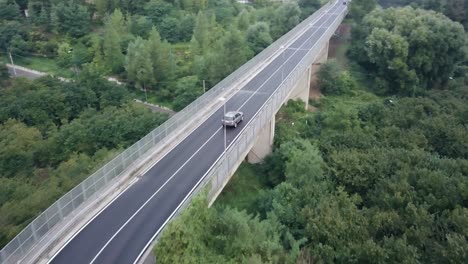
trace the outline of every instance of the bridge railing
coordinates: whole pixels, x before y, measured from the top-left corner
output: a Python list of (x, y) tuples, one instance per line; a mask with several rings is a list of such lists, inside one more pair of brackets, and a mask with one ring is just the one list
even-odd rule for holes
[[(313, 14), (246, 63), (196, 100), (113, 159), (63, 196), (43, 212), (28, 225), (0, 251), (0, 263), (17, 263), (37, 245), (51, 244), (50, 238), (44, 239), (50, 231), (59, 232), (57, 226), (65, 221), (71, 221), (81, 210), (85, 210), (84, 204), (100, 198), (105, 189), (113, 185), (130, 171), (137, 169), (136, 167), (148, 153), (152, 149), (163, 146), (186, 122), (189, 117), (217, 101), (219, 97), (239, 85), (239, 81), (245, 79), (278, 53), (281, 46), (286, 45), (308, 27), (324, 9), (329, 7), (329, 2), (318, 11)], [(218, 162), (208, 178), (221, 179), (232, 167), (232, 160), (245, 150), (240, 150), (237, 146), (225, 152), (226, 162)], [(249, 142), (253, 140), (254, 134), (261, 126), (252, 121), (252, 124), (242, 135), (239, 142)], [(269, 110), (273, 111), (272, 106), (266, 106)], [(274, 108), (280, 102), (276, 99)], [(266, 122), (261, 118), (262, 125)], [(286, 89), (284, 84), (281, 89)], [(246, 146), (245, 143), (239, 145)]]
[(306, 54), (301, 61), (285, 79), (282, 83), (264, 104), (256, 114), (249, 122), (242, 132), (224, 153), (223, 157), (218, 160), (204, 180), (204, 185), (211, 181), (211, 187), (208, 194), (210, 200), (223, 188), (250, 150), (255, 142), (256, 137), (265, 126), (271, 122), (272, 118), (277, 112), (288, 97), (297, 82), (304, 74), (308, 74), (307, 69), (317, 58), (326, 43), (331, 37), (342, 21), (346, 13), (343, 13), (337, 17), (328, 30), (314, 45)]
[[(341, 23), (347, 13), (342, 13), (330, 27), (330, 28), (310, 50), (305, 55), (301, 61), (285, 79), (254, 116), (243, 130), (235, 139), (225, 152), (218, 159), (205, 176), (201, 179), (171, 216), (173, 218), (182, 212), (190, 203), (194, 196), (198, 194), (204, 187), (209, 187), (207, 200), (211, 201), (225, 185), (251, 149), (256, 139), (256, 135), (268, 124), (292, 91), (296, 82), (306, 71), (309, 66), (315, 61), (317, 56), (323, 47), (325, 42), (329, 41), (335, 30)], [(302, 23), (292, 30), (299, 28), (303, 29), (331, 4), (327, 4)], [(275, 42), (271, 47), (274, 46), (277, 50), (282, 45)], [(157, 240), (161, 234), (158, 234), (156, 237)], [(332, 3), (336, 1), (329, 1)]]

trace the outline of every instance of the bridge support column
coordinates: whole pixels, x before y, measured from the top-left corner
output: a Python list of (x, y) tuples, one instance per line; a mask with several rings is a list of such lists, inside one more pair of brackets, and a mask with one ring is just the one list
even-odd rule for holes
[(262, 161), (267, 155), (271, 153), (273, 144), (275, 125), (275, 115), (273, 115), (271, 120), (261, 129), (253, 146), (247, 156), (247, 161), (250, 163), (258, 163)]
[(322, 49), (315, 60), (298, 80), (288, 99), (296, 100), (299, 99), (305, 102), (305, 107), (307, 110), (308, 104), (310, 91), (311, 87), (316, 85), (316, 79), (317, 79), (316, 75), (322, 63), (326, 62), (328, 58), (328, 54), (329, 42), (327, 42)]
[(311, 66), (310, 79), (310, 87), (308, 88), (313, 88), (318, 85), (317, 84), (317, 73), (323, 63), (324, 63), (328, 60), (329, 46), (329, 40), (322, 49), (314, 62)]

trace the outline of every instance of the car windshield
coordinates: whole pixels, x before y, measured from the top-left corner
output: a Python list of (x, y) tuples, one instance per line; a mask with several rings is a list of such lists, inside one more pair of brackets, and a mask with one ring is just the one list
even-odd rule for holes
[(229, 121), (234, 120), (234, 116), (225, 116), (225, 120)]

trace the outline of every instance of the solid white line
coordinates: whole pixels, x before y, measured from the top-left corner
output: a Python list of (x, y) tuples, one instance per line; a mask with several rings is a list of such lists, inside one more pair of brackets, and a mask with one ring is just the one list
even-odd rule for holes
[[(64, 245), (60, 247), (60, 248), (47, 262), (47, 264), (50, 264), (53, 260), (69, 243), (85, 228), (97, 217), (108, 207), (117, 199), (129, 188), (131, 187), (133, 183), (134, 183), (139, 179), (134, 179), (136, 180), (133, 180), (131, 184), (130, 184), (115, 197), (103, 208), (97, 213), (81, 227), (78, 231), (74, 233), (72, 237), (66, 241)], [(92, 205), (94, 205), (92, 202), (91, 204), (84, 208), (83, 211), (85, 210)]]
[[(159, 188), (157, 192), (150, 197), (126, 222), (111, 238), (98, 253), (95, 258), (91, 262), (92, 264), (99, 255), (111, 241), (134, 217), (164, 186), (176, 175), (180, 170), (184, 166), (201, 150), (211, 139), (221, 128), (220, 128), (189, 158), (160, 188)], [(107, 206), (102, 209), (81, 228), (73, 235), (47, 263), (50, 263), (63, 249), (67, 245), (91, 222), (103, 211), (118, 198), (129, 188), (131, 187), (134, 182), (133, 182), (121, 192), (121, 193), (109, 202)], [(147, 243), (151, 243), (154, 238), (171, 218), (172, 216), (188, 197), (187, 195), (186, 198), (183, 200), (172, 214), (160, 228), (150, 241)], [(279, 68), (253, 93), (241, 107), (242, 108), (253, 96), (279, 69)], [(135, 261), (135, 264), (144, 252), (148, 246), (145, 246), (145, 248), (139, 255)], [(200, 181), (204, 179), (205, 176), (200, 179), (200, 180), (192, 189), (189, 194), (197, 187)], [(282, 65), (280, 68), (284, 66), (284, 64), (298, 51), (296, 50)], [(316, 19), (318, 20), (328, 13), (329, 9)], [(302, 47), (310, 38), (309, 38), (300, 46)], [(219, 110), (219, 109), (213, 112), (210, 116), (211, 116)], [(234, 139), (230, 145), (236, 140)], [(145, 171), (149, 171), (152, 167)], [(312, 35), (317, 32), (316, 30)], [(167, 154), (162, 157), (164, 158)]]
[[(259, 110), (262, 109), (274, 93), (286, 80), (296, 68), (299, 65), (300, 61), (293, 69), (284, 79), (273, 92), (259, 109)], [(241, 131), (240, 131), (228, 146), (227, 148), (229, 148), (231, 144), (233, 144), (246, 128), (250, 123), (253, 118), (251, 118)], [(310, 50), (312, 50), (323, 37), (326, 34), (323, 34), (311, 48)], [(313, 61), (317, 58), (318, 54), (314, 57)], [(332, 24), (335, 22), (337, 17), (333, 20)], [(253, 115), (255, 116), (259, 111), (258, 111)], [(309, 38), (304, 42), (306, 42), (311, 38)], [(328, 22), (328, 19), (327, 20)]]
[[(138, 262), (149, 246), (161, 231), (172, 218), (179, 208), (183, 205), (193, 192), (205, 178), (206, 176), (210, 171), (216, 164), (218, 160), (223, 156), (221, 154), (218, 158), (207, 171), (194, 186), (182, 201), (171, 214), (156, 232), (147, 243), (134, 261), (133, 264), (137, 264)], [(238, 137), (247, 126), (247, 124), (242, 131), (237, 135), (227, 147), (228, 149), (232, 143), (233, 144)], [(323, 12), (321, 17), (320, 18), (327, 14), (328, 10)], [(289, 75), (290, 75), (292, 71), (286, 76), (285, 80)], [(304, 42), (306, 42), (311, 38), (309, 38)], [(317, 41), (318, 42), (320, 41), (322, 37)], [(334, 7), (336, 6), (332, 6), (330, 9)], [(238, 91), (242, 93), (242, 90)], [(277, 87), (281, 86), (282, 82), (281, 84)], [(265, 103), (269, 100), (267, 99)], [(315, 47), (315, 45), (311, 48)], [(216, 110), (217, 111), (220, 109)]]
[[(97, 213), (88, 221), (69, 239), (67, 241), (49, 260), (47, 263), (48, 264), (77, 236), (81, 231), (85, 228), (97, 217), (106, 209), (117, 199), (134, 184), (137, 180), (134, 180), (123, 190), (104, 207)], [(323, 12), (320, 17), (317, 17), (316, 21), (321, 18), (328, 13), (329, 10), (334, 7), (335, 6), (333, 6)], [(142, 175), (145, 175), (150, 169), (154, 167), (154, 165), (146, 169)], [(165, 154), (160, 160), (173, 150), (176, 146), (175, 146)], [(137, 259), (136, 262), (139, 259), (146, 249), (146, 247), (140, 254)], [(173, 216), (171, 214), (171, 217), (162, 225), (160, 229), (165, 226), (166, 222)], [(210, 116), (210, 117), (219, 110), (220, 109), (216, 109)], [(177, 207), (177, 209), (172, 213), (175, 213), (178, 208), (182, 205), (184, 201)], [(263, 83), (261, 87), (254, 92), (253, 91), (254, 95), (264, 84)], [(294, 53), (285, 61), (288, 61), (290, 57), (291, 57), (296, 53)], [(270, 77), (268, 80), (277, 72), (275, 71)], [(219, 130), (219, 129), (211, 136), (213, 137)], [(189, 135), (188, 135), (182, 139), (182, 141), (186, 139)], [(251, 99), (253, 95), (252, 94), (247, 101)], [(156, 236), (160, 231), (159, 229), (155, 235)], [(151, 243), (154, 238), (153, 238), (148, 242)], [(311, 29), (310, 28), (306, 30), (305, 29), (304, 34), (307, 30)], [(230, 145), (234, 142), (235, 138), (231, 143)], [(97, 254), (100, 254), (102, 250), (101, 248), (101, 251)], [(246, 92), (252, 92), (250, 91), (243, 91)], [(199, 127), (198, 125), (194, 130)], [(312, 26), (313, 29), (316, 26)], [(168, 182), (166, 180), (166, 182), (163, 186)], [(283, 62), (282, 66), (285, 64)], [(290, 45), (292, 44), (294, 43), (290, 43)], [(241, 106), (245, 105), (245, 103)], [(104, 246), (107, 246), (108, 242), (107, 244)], [(151, 199), (152, 197), (148, 198)], [(203, 176), (202, 179), (204, 178)]]
[(108, 245), (121, 231), (150, 201), (155, 195), (159, 193), (162, 188), (164, 188), (167, 183), (195, 156), (222, 128), (223, 127), (219, 127), (213, 135), (211, 135), (197, 151), (193, 153), (191, 157), (181, 165), (177, 171), (173, 173), (157, 191), (142, 205), (140, 207), (131, 217), (127, 220), (107, 242), (96, 255), (89, 264), (93, 264), (94, 262)]
[[(294, 50), (293, 54), (288, 57), (281, 65), (280, 67), (279, 67), (258, 87), (249, 97), (238, 109), (239, 112), (250, 100), (253, 96), (257, 94), (257, 91), (259, 91), (279, 70), (283, 68), (286, 63), (299, 51), (301, 47), (305, 45), (312, 37), (315, 33), (317, 33), (319, 29), (317, 29), (312, 33), (311, 33), (310, 37), (305, 40), (300, 46), (298, 49), (294, 49)], [(321, 25), (325, 24), (328, 20), (329, 19), (328, 17)], [(281, 82), (279, 86), (283, 83), (286, 78), (284, 78)], [(326, 13), (319, 18), (325, 17), (323, 16), (327, 14), (328, 13)], [(284, 51), (276, 58), (279, 58)]]

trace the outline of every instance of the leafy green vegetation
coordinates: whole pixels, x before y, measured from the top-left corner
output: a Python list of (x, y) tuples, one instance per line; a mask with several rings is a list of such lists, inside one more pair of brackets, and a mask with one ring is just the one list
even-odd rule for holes
[[(45, 208), (109, 159), (164, 121), (167, 116), (151, 113), (146, 109), (131, 102), (135, 97), (172, 108), (177, 111), (183, 108), (203, 93), (203, 80), (207, 90), (293, 27), (301, 20), (320, 7), (320, 0), (308, 0), (283, 4), (257, 0), (254, 5), (242, 5), (232, 0), (156, 0), (122, 1), (97, 0), (93, 1), (75, 0), (60, 1), (42, 0), (0, 0), (0, 62), (8, 63), (10, 53), (17, 64), (57, 76), (71, 78), (70, 82), (62, 83), (52, 78), (42, 78), (35, 81), (8, 78), (6, 66), (0, 65), (0, 247), (4, 245)], [(108, 75), (126, 83), (123, 87), (106, 81)], [(259, 221), (252, 219), (255, 226)]]
[(397, 9), (393, 8), (382, 10), (377, 9), (365, 17), (361, 24), (353, 29), (353, 45), (351, 49), (351, 54), (353, 58), (368, 69), (369, 73), (376, 75), (375, 81), (381, 92), (395, 94), (417, 95), (430, 88), (445, 86), (450, 79), (454, 77), (457, 67), (466, 60), (466, 51), (462, 48), (467, 45), (466, 37), (463, 27), (439, 13), (406, 7)]
[[(27, 0), (18, 5), (14, 0), (0, 0), (0, 47), (1, 53), (10, 51), (17, 64), (64, 77), (70, 77), (89, 66), (104, 76), (110, 75), (128, 84), (130, 88), (153, 93), (158, 102), (172, 101), (177, 98), (172, 106), (176, 110), (180, 110), (200, 95), (203, 79), (206, 84), (206, 90), (210, 88), (244, 63), (321, 6), (321, 0), (308, 0), (284, 3), (265, 1), (257, 1), (252, 5), (243, 5), (231, 0), (185, 0), (181, 1), (165, 0), (119, 1), (99, 0), (94, 1), (72, 0), (63, 2)], [(24, 9), (28, 10), (28, 18), (23, 17)], [(54, 58), (52, 62), (42, 57)]]
[(261, 192), (267, 186), (263, 176), (263, 171), (257, 166), (247, 163), (243, 163), (238, 169), (236, 173), (232, 177), (224, 189), (222, 194), (217, 201), (224, 204), (228, 204), (233, 207), (241, 211), (244, 210), (250, 211), (253, 209), (252, 206), (257, 197)]
[(468, 26), (468, 12), (466, 7), (468, 2), (465, 0), (378, 0), (379, 4), (383, 6), (383, 7), (398, 6), (410, 5), (414, 7), (432, 10), (438, 12), (442, 13), (448, 17), (452, 20), (460, 23), (466, 27)]
[(166, 115), (152, 113), (146, 108), (130, 103), (127, 88), (109, 82), (90, 71), (83, 71), (74, 82), (64, 83), (50, 77), (46, 77), (33, 81), (18, 79), (2, 81), (0, 92), (0, 246), (4, 245), (43, 210), (123, 149), (138, 140), (166, 119)]
[[(305, 111), (303, 102), (290, 101), (276, 116), (274, 151), (259, 165), (242, 165), (211, 210), (206, 208), (203, 195), (167, 228), (155, 250), (159, 263), (216, 263), (465, 263), (468, 258), (468, 208), (468, 115), (468, 80), (464, 71), (466, 39), (451, 43), (448, 37), (446, 45), (454, 45), (448, 54), (440, 53), (440, 60), (459, 54), (446, 69), (439, 71), (428, 67), (424, 73), (413, 69), (419, 81), (414, 83), (418, 93), (403, 88), (407, 79), (379, 70), (379, 63), (385, 65), (399, 56), (400, 45), (375, 45), (386, 49), (379, 61), (373, 59), (372, 47), (365, 48), (358, 61), (353, 55), (350, 59), (350, 68), (342, 70), (334, 60), (324, 64), (319, 73), (319, 84), (326, 96), (313, 104), (319, 108), (316, 112)], [(431, 25), (444, 24), (450, 32), (459, 32), (459, 27), (440, 15), (429, 17), (425, 11), (407, 8), (374, 11), (365, 17), (353, 16), (354, 22), (366, 26), (354, 36), (353, 42), (370, 45), (370, 36), (382, 28), (391, 28), (403, 22), (398, 19), (399, 14), (407, 12), (414, 15), (406, 19), (433, 21)], [(424, 29), (434, 42), (420, 42), (427, 52), (438, 47), (437, 37), (447, 34), (432, 27)], [(406, 26), (393, 31), (394, 36), (382, 36), (382, 42), (398, 39), (404, 42)], [(248, 228), (269, 224), (267, 241), (262, 233)], [(399, 60), (401, 69), (415, 67), (408, 56), (406, 61)], [(392, 85), (382, 86), (380, 79), (391, 77)], [(364, 10), (369, 2), (354, 0), (353, 4), (363, 4)], [(447, 78), (446, 72), (454, 72), (447, 81), (432, 81)], [(413, 42), (412, 53), (421, 47)], [(235, 219), (226, 225), (226, 218)], [(417, 29), (409, 39), (416, 37)], [(236, 247), (237, 243), (242, 243), (243, 247)]]

